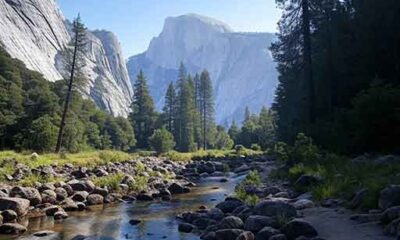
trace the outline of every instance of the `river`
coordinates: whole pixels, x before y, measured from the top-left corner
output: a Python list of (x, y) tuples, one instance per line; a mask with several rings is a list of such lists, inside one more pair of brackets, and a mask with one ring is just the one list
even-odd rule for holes
[[(69, 240), (77, 235), (94, 236), (90, 239), (102, 240), (121, 239), (150, 240), (168, 239), (179, 240), (190, 240), (199, 239), (197, 235), (178, 232), (178, 227), (179, 221), (175, 216), (186, 211), (196, 210), (203, 205), (211, 207), (221, 201), (228, 195), (232, 193), (237, 182), (244, 178), (241, 176), (231, 176), (228, 182), (221, 183), (220, 178), (212, 177), (201, 180), (188, 194), (174, 195), (172, 201), (165, 202), (161, 201), (145, 202), (123, 203), (110, 206), (90, 208), (87, 212), (71, 213), (68, 219), (61, 221), (54, 221), (52, 217), (45, 217), (33, 218), (24, 220), (23, 224), (28, 226), (28, 231), (24, 235), (12, 238), (8, 237), (0, 237), (1, 240), (10, 239), (28, 240), (26, 239)], [(31, 234), (44, 230), (50, 230), (56, 233), (45, 237), (35, 237)], [(132, 219), (137, 219), (142, 221), (139, 225), (133, 226), (128, 223)]]

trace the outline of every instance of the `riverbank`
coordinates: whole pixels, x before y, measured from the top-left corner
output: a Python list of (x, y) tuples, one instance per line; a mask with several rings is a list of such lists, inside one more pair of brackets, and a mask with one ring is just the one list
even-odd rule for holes
[[(4, 178), (0, 187), (0, 206), (2, 218), (0, 229), (1, 234), (17, 235), (27, 231), (26, 226), (20, 223), (27, 218), (46, 216), (58, 221), (63, 221), (72, 213), (81, 211), (85, 212), (89, 207), (106, 205), (123, 202), (128, 203), (138, 201), (142, 202), (159, 201), (171, 201), (174, 195), (179, 194), (189, 193), (194, 185), (193, 180), (210, 176), (217, 176), (226, 181), (225, 175), (231, 169), (238, 173), (246, 171), (250, 168), (242, 163), (247, 159), (250, 163), (255, 157), (247, 157), (243, 155), (229, 155), (215, 156), (215, 153), (204, 155), (213, 161), (195, 161), (185, 160), (173, 161), (165, 157), (138, 157), (119, 152), (103, 151), (90, 155), (68, 156), (64, 157), (49, 155), (44, 156), (35, 154), (28, 155), (17, 155), (11, 152), (2, 153), (2, 160), (0, 166)], [(45, 235), (46, 233), (41, 232), (36, 235)], [(132, 224), (137, 220), (133, 219)]]

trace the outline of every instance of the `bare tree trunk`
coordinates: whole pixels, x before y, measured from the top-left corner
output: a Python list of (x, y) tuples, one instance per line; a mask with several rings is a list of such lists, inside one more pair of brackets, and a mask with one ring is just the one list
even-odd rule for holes
[(77, 54), (79, 33), (78, 34), (78, 29), (76, 29), (75, 36), (75, 40), (73, 57), (71, 70), (70, 77), (67, 94), (66, 97), (61, 122), (58, 135), (57, 143), (55, 151), (57, 153), (61, 152), (60, 151), (62, 146), (63, 136), (67, 114), (68, 113), (69, 105), (72, 94), (73, 83), (75, 70), (75, 66)]

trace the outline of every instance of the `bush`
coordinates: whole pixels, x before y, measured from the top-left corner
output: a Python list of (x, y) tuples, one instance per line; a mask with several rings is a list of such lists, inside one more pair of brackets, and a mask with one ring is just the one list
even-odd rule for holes
[(151, 146), (158, 154), (165, 153), (173, 149), (176, 143), (175, 142), (172, 134), (167, 130), (163, 127), (163, 128), (155, 130), (153, 134), (149, 139), (149, 142)]
[(257, 151), (261, 151), (262, 150), (260, 145), (256, 144), (252, 144), (251, 147), (252, 150)]

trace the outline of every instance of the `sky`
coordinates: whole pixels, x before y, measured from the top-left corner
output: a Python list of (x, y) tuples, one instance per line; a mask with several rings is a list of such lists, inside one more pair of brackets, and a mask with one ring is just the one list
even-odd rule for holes
[(125, 58), (144, 52), (147, 48), (152, 38), (157, 36), (161, 33), (165, 18), (172, 16), (178, 16), (190, 13), (194, 13), (214, 18), (222, 21), (228, 24), (234, 31), (245, 32), (277, 32), (277, 22), (280, 17), (281, 11), (275, 7), (275, 0), (57, 0), (64, 15), (68, 19), (73, 19), (80, 13), (83, 21), (88, 28), (92, 30), (97, 29), (105, 29), (114, 32), (117, 36), (121, 44)]

